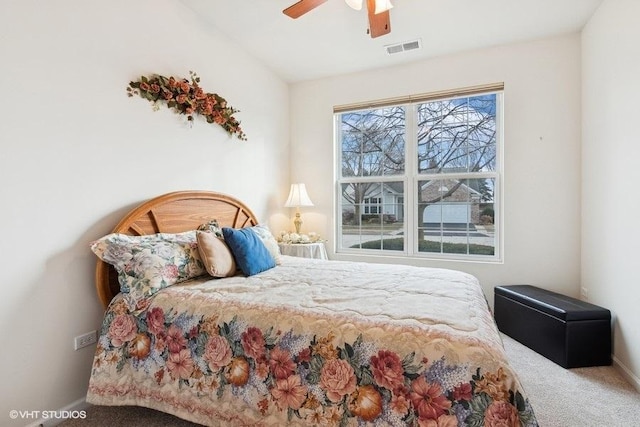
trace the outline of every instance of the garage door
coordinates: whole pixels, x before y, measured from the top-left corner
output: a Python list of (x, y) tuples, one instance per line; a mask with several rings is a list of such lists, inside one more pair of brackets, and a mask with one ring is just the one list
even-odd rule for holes
[(441, 223), (460, 224), (466, 224), (470, 222), (470, 204), (450, 204), (440, 203), (438, 204), (434, 204), (427, 206), (424, 212), (423, 219), (424, 223), (437, 224)]

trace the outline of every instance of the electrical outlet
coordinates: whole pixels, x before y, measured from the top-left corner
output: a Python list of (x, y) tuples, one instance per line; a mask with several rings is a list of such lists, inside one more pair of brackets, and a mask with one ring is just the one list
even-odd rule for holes
[(79, 349), (90, 345), (96, 343), (97, 339), (97, 334), (95, 330), (76, 337), (75, 336), (74, 343), (74, 351)]

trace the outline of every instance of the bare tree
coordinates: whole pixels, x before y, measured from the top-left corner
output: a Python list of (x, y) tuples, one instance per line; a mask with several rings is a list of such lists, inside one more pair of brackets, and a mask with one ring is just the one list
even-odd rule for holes
[[(447, 173), (474, 172), (495, 170), (496, 150), (496, 130), (495, 97), (491, 95), (455, 100), (447, 100), (424, 103), (418, 106), (418, 165), (420, 173), (446, 175)], [(418, 218), (424, 218), (424, 212), (428, 205), (441, 202), (452, 196), (465, 181), (458, 180), (455, 184), (436, 197), (425, 198), (426, 193), (419, 192)], [(493, 199), (492, 187), (477, 179), (480, 183), (476, 189), (485, 201)], [(424, 229), (419, 229), (419, 239), (424, 238)]]
[(480, 96), (458, 100), (447, 100), (425, 103), (418, 105), (418, 164), (420, 173), (473, 172), (495, 169), (495, 141), (496, 131), (495, 96)]
[[(404, 110), (401, 106), (381, 109), (354, 112), (342, 114), (342, 177), (361, 177), (399, 175), (403, 174), (405, 165), (404, 150), (404, 142), (405, 125)], [(354, 206), (354, 219), (356, 224), (360, 224), (362, 214), (361, 209), (362, 203), (373, 187), (380, 184), (370, 182), (364, 183), (353, 182), (342, 186), (342, 193), (345, 200)]]
[[(424, 177), (423, 183), (429, 180), (446, 180), (448, 184), (436, 195), (418, 188), (418, 239), (424, 239), (423, 221), (425, 210), (431, 204), (441, 203), (454, 196), (462, 185), (473, 186), (473, 190), (478, 192), (482, 201), (493, 201), (493, 185), (480, 178), (469, 180), (455, 177), (462, 173), (493, 171), (496, 165), (496, 95), (481, 95), (472, 97), (431, 101), (417, 105), (416, 129), (417, 133), (417, 173)], [(384, 184), (380, 182), (362, 182), (355, 179), (350, 182), (349, 178), (398, 176), (405, 174), (406, 161), (405, 140), (405, 109), (402, 105), (345, 113), (341, 115), (342, 197), (346, 203), (353, 206), (355, 224), (360, 225), (362, 218), (361, 206), (367, 197), (384, 193)]]
[[(495, 96), (479, 96), (478, 97), (428, 102), (418, 105), (418, 167), (420, 173), (474, 172), (495, 169), (495, 146), (496, 125), (495, 112)], [(405, 116), (403, 107), (389, 107), (380, 109), (351, 112), (342, 115), (342, 177), (386, 176), (403, 174), (405, 167)], [(361, 190), (345, 196), (352, 203), (361, 203), (366, 193)], [(428, 203), (436, 201), (422, 200)], [(363, 184), (366, 189), (369, 184)]]

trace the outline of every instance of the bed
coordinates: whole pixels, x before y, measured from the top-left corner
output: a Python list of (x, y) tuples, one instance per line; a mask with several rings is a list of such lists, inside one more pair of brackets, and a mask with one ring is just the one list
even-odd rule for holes
[[(305, 259), (277, 255), (269, 245), (269, 236), (261, 236), (256, 228), (261, 227), (251, 209), (234, 197), (213, 192), (185, 191), (158, 196), (128, 213), (110, 234), (91, 246), (100, 257), (96, 269), (96, 290), (106, 310), (90, 378), (87, 402), (99, 405), (135, 405), (156, 409), (200, 424), (214, 426), (349, 425), (417, 426), (537, 426), (535, 415), (516, 375), (508, 363), (499, 333), (476, 277), (458, 271), (405, 266)], [(261, 262), (231, 250), (234, 259), (241, 260), (230, 271), (214, 279), (206, 261), (211, 254), (203, 254), (203, 237), (233, 246), (236, 234), (260, 235), (260, 257), (266, 248), (274, 263), (262, 271), (248, 275), (236, 272)], [(132, 258), (150, 254), (164, 257), (162, 269), (150, 274), (155, 266), (141, 262), (132, 265)], [(106, 242), (145, 243), (138, 252), (117, 245), (95, 250)], [(185, 250), (167, 262), (166, 248), (177, 243)], [(142, 276), (147, 280), (135, 299)], [(224, 239), (211, 237), (222, 229)], [(223, 252), (217, 245), (212, 252)]]

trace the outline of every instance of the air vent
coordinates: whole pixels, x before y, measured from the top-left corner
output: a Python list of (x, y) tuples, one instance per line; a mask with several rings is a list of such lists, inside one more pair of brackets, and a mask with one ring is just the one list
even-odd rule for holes
[(418, 49), (421, 47), (420, 38), (415, 40), (409, 41), (391, 45), (386, 45), (385, 48), (388, 54), (390, 55), (408, 51)]

